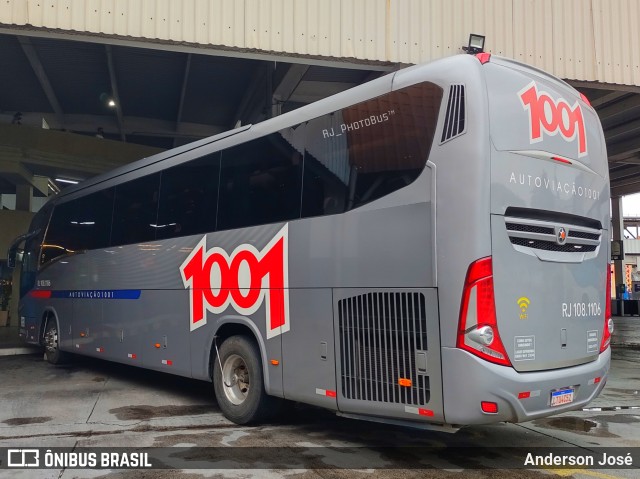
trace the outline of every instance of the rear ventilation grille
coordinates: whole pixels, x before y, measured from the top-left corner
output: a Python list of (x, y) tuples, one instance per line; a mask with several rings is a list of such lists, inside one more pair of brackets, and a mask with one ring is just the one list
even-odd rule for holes
[(555, 242), (535, 240), (528, 240), (524, 238), (513, 238), (512, 236), (511, 241), (512, 244), (541, 250), (563, 252), (591, 252), (596, 250), (598, 246), (590, 245), (576, 245), (567, 243), (560, 245)]
[(528, 232), (532, 233), (549, 234), (554, 234), (554, 227), (545, 227), (513, 223), (506, 223), (507, 230), (512, 231)]
[[(601, 231), (585, 227), (557, 222), (549, 222), (535, 219), (515, 218), (505, 218), (506, 229), (511, 243), (516, 246), (540, 250), (569, 253), (583, 253), (596, 251), (601, 241)], [(564, 228), (564, 238), (562, 233)]]
[(466, 123), (465, 118), (465, 89), (464, 85), (451, 85), (449, 95), (444, 125), (441, 139), (441, 143), (448, 141), (462, 134), (465, 130)]
[[(424, 405), (430, 401), (429, 376), (418, 374), (415, 361), (417, 351), (426, 351), (427, 347), (425, 298), (422, 293), (404, 292), (406, 293), (369, 293), (338, 301), (340, 337), (341, 379), (342, 394), (345, 398), (350, 399), (412, 405)], [(400, 378), (411, 380), (411, 386), (399, 386)]]

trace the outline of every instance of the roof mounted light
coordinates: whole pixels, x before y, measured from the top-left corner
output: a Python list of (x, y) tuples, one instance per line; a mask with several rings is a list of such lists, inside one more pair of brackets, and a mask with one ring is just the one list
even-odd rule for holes
[(470, 54), (475, 54), (482, 53), (484, 50), (485, 36), (477, 34), (470, 34), (469, 40), (467, 46), (463, 46), (462, 49), (466, 52)]

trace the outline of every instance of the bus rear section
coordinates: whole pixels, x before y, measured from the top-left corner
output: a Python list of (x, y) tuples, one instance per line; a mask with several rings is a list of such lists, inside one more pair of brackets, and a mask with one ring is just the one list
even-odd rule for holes
[(609, 188), (607, 158), (602, 130), (596, 113), (579, 93), (566, 84), (544, 73), (517, 63), (493, 57), (482, 68), (486, 82), (490, 136), (490, 224), (490, 254), (469, 264), (463, 288), (454, 347), (443, 347), (444, 406), (446, 422), (461, 424), (507, 421), (519, 422), (582, 407), (597, 396), (604, 386), (610, 363), (609, 343), (612, 326), (609, 310)]

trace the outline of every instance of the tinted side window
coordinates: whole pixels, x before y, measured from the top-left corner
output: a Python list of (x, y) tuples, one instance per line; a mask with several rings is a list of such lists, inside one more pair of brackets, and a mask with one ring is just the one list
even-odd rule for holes
[(219, 169), (220, 169), (219, 152), (172, 168), (162, 172), (160, 192), (160, 200), (156, 233), (156, 239), (161, 239), (215, 231), (218, 195)]
[(63, 254), (107, 247), (109, 244), (114, 196), (114, 190), (112, 188), (58, 205), (54, 209), (43, 246), (41, 257), (41, 265)]
[(221, 158), (221, 170), (218, 230), (263, 224), (300, 218), (300, 214), (302, 162), (303, 156), (300, 143), (303, 127), (279, 132), (223, 151)]
[(302, 213), (302, 217), (343, 212), (382, 197), (413, 182), (425, 166), (435, 131), (442, 95), (442, 88), (430, 83), (420, 83), (352, 106), (312, 120), (308, 124), (305, 156)]
[(121, 245), (155, 240), (160, 180), (160, 172), (116, 186), (112, 233), (111, 240), (112, 245)]

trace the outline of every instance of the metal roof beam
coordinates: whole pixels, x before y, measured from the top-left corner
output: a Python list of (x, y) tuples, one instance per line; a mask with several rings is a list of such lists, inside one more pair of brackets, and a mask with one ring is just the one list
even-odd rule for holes
[(115, 106), (119, 129), (121, 140), (126, 143), (126, 137), (124, 133), (123, 118), (122, 109), (118, 92), (117, 82), (116, 78), (111, 45), (105, 45), (110, 80), (113, 100), (115, 102)]
[(640, 151), (640, 140), (636, 138), (631, 139), (610, 145), (607, 146), (607, 153), (609, 161), (614, 161), (618, 159), (624, 158), (628, 156), (631, 156)]
[(65, 119), (63, 110), (59, 102), (42, 64), (33, 45), (28, 37), (18, 36), (17, 37), (23, 51), (29, 62), (53, 110), (59, 125), (58, 128), (63, 129), (65, 128)]
[(310, 66), (302, 64), (291, 64), (278, 85), (274, 86), (273, 97), (275, 100), (281, 103), (288, 101), (304, 77)]
[(617, 127), (609, 129), (604, 132), (606, 141), (609, 143), (615, 142), (615, 138), (621, 136), (626, 136), (635, 135), (637, 139), (640, 136), (640, 120), (635, 120), (621, 125)]
[(582, 88), (601, 89), (615, 91), (619, 91), (640, 93), (640, 86), (598, 82), (589, 81), (571, 80), (564, 80), (568, 83), (575, 88)]
[(235, 128), (237, 124), (243, 120), (246, 116), (247, 112), (250, 108), (252, 106), (254, 97), (258, 94), (259, 90), (263, 90), (260, 87), (265, 80), (265, 74), (266, 70), (264, 66), (264, 62), (260, 62), (254, 70), (253, 77), (249, 86), (233, 117), (230, 128)]
[(639, 193), (640, 191), (640, 177), (637, 180), (624, 185), (612, 187), (611, 190), (611, 196), (614, 197), (624, 196), (632, 194)]
[[(175, 122), (148, 118), (124, 116), (123, 121), (123, 131), (125, 135), (133, 135), (163, 137), (178, 137), (188, 139), (198, 139), (218, 134), (229, 129), (226, 125), (214, 125), (182, 122), (180, 132), (176, 133), (175, 128)], [(67, 114), (65, 117), (67, 130), (77, 132), (95, 134), (97, 127), (101, 126), (106, 134), (119, 134), (119, 129), (116, 118), (111, 115), (99, 115)], [(36, 112), (23, 112), (24, 117), (31, 118), (44, 116), (48, 113)], [(8, 113), (0, 113), (0, 123), (10, 123), (12, 115)], [(27, 124), (24, 126), (40, 126)]]
[(640, 167), (633, 167), (629, 168), (623, 168), (616, 170), (610, 172), (610, 180), (612, 183), (630, 177), (636, 176), (640, 176)]
[(615, 91), (604, 95), (603, 96), (590, 101), (592, 107), (597, 108), (603, 105), (615, 101), (629, 93), (625, 91)]
[[(192, 56), (192, 54), (188, 52), (186, 62), (181, 91), (178, 109), (176, 121), (176, 133), (180, 133), (180, 127), (182, 118), (185, 96), (186, 96), (187, 86)], [(175, 147), (177, 146), (178, 136), (175, 137), (173, 145)]]
[(640, 107), (640, 95), (634, 95), (629, 98), (619, 101), (610, 106), (605, 107), (597, 110), (598, 115), (603, 122), (615, 116), (620, 114), (625, 111), (633, 108)]

